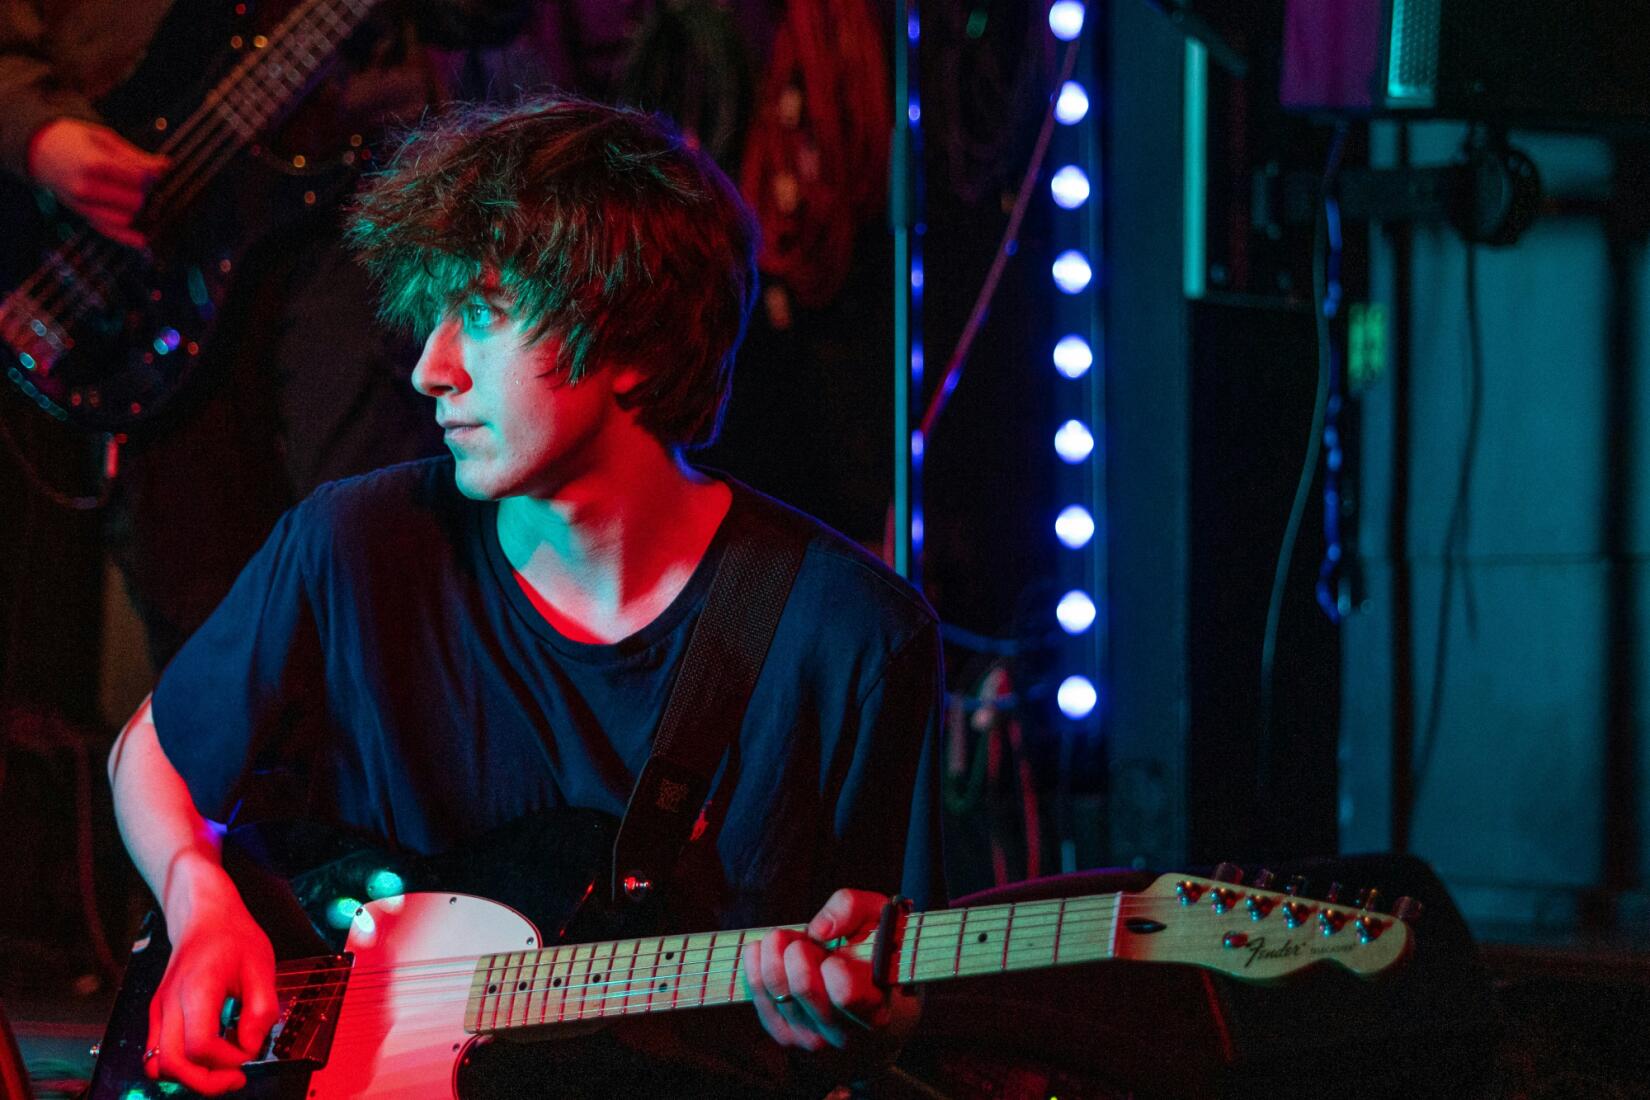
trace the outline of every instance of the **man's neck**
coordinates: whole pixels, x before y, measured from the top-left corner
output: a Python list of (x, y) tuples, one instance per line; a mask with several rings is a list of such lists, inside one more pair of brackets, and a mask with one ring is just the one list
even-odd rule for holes
[(563, 484), (546, 496), (516, 496), (501, 500), (497, 515), (500, 542), (526, 595), (554, 628), (575, 641), (607, 644), (629, 636), (657, 618), (689, 582), (731, 503), (731, 489), (690, 469), (675, 452), (646, 447), (644, 454), (631, 453), (620, 467), (593, 470)]

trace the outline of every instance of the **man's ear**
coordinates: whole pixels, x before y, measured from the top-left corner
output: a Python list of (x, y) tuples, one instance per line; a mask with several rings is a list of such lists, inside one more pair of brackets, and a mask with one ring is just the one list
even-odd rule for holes
[(642, 384), (646, 376), (642, 371), (634, 367), (620, 367), (615, 369), (612, 381), (612, 391), (616, 397), (623, 398), (627, 397), (638, 387)]

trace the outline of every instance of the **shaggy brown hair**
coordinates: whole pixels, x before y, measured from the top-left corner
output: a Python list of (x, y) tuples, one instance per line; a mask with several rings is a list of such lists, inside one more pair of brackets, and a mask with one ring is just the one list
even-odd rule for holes
[(509, 108), (457, 106), (414, 129), (383, 172), (368, 181), (354, 203), (347, 229), (349, 241), (382, 286), (381, 315), (423, 338), (492, 272), (535, 342), (553, 334), (560, 344), (557, 365), (574, 381), (612, 364), (633, 366), (646, 378), (620, 402), (638, 410), (639, 423), (667, 445), (697, 448), (714, 441), (729, 391), (734, 354), (743, 337), (756, 286), (754, 219), (728, 178), (662, 118), (573, 98), (534, 99)]

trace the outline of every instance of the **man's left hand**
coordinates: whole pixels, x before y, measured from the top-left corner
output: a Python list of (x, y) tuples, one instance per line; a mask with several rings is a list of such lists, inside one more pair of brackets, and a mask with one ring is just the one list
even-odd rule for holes
[(897, 988), (885, 990), (875, 984), (869, 963), (840, 952), (827, 951), (824, 945), (841, 937), (855, 943), (875, 929), (887, 899), (884, 895), (843, 888), (832, 895), (804, 931), (777, 929), (743, 951), (744, 976), (763, 1027), (780, 1045), (815, 1052), (829, 1047), (855, 1055), (893, 1054), (915, 1026), (921, 1009), (918, 998)]

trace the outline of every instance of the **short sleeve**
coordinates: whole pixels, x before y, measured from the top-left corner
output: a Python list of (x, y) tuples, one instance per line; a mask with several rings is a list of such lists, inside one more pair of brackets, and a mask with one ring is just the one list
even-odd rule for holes
[(943, 679), (937, 626), (930, 621), (913, 633), (892, 655), (860, 702), (854, 752), (834, 810), (840, 866), (834, 869), (835, 885), (904, 893), (919, 911), (947, 905), (940, 820), (939, 747), (943, 705)]
[(300, 760), (298, 732), (317, 717), (304, 712), (323, 698), (316, 622), (304, 565), (302, 507), (284, 515), (262, 547), (242, 571), (227, 596), (166, 667), (153, 694), (153, 714), (159, 743), (186, 783), (201, 814), (220, 822), (230, 818), (250, 772), (274, 760), (287, 767)]

